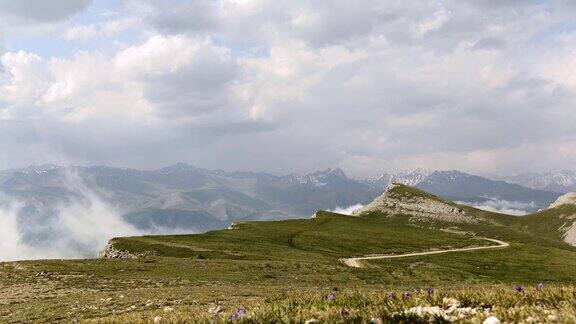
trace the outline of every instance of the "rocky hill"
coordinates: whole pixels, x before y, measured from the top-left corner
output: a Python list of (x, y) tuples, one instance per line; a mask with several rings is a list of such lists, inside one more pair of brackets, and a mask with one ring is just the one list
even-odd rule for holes
[(442, 199), (436, 196), (402, 184), (392, 183), (382, 195), (369, 204), (362, 208), (355, 211), (353, 214), (357, 216), (367, 213), (374, 212), (382, 212), (391, 216), (398, 215), (408, 215), (413, 221), (426, 220), (441, 220), (439, 221), (474, 223), (479, 221), (471, 215), (467, 214), (463, 207), (451, 202)]

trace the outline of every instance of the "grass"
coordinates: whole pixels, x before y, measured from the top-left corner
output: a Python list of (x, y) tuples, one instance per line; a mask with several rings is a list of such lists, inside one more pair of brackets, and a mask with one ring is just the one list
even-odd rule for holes
[[(161, 316), (165, 322), (187, 322), (228, 321), (236, 308), (245, 308), (247, 312), (240, 322), (302, 322), (313, 318), (325, 322), (366, 322), (374, 318), (386, 322), (428, 322), (430, 316), (414, 311), (413, 307), (429, 307), (445, 315), (432, 319), (439, 323), (455, 319), (442, 299), (456, 298), (463, 308), (469, 307), (475, 311), (462, 318), (467, 322), (481, 322), (490, 315), (512, 322), (530, 317), (537, 322), (553, 321), (574, 322), (576, 249), (562, 242), (554, 230), (560, 216), (572, 211), (561, 209), (538, 213), (524, 219), (462, 207), (469, 214), (479, 219), (479, 223), (445, 223), (437, 221), (411, 223), (408, 216), (373, 212), (354, 217), (319, 211), (314, 219), (241, 223), (231, 230), (214, 231), (198, 235), (149, 236), (117, 238), (113, 240), (115, 248), (136, 253), (154, 250), (155, 256), (136, 259), (114, 260), (46, 260), (0, 263), (0, 322), (87, 321), (107, 323), (151, 322), (154, 317)], [(512, 243), (508, 248), (393, 259), (365, 261), (365, 268), (350, 268), (339, 262), (338, 258), (369, 254), (414, 252), (491, 244), (478, 236), (500, 239)], [(416, 189), (397, 187), (395, 194), (409, 198), (414, 195), (437, 199)], [(548, 285), (542, 293), (528, 287), (525, 293), (514, 292), (512, 287), (518, 283), (532, 288), (539, 281)], [(413, 293), (415, 288), (435, 287), (435, 294)], [(338, 287), (335, 301), (328, 301), (325, 296), (334, 287)], [(223, 311), (215, 317), (208, 310), (219, 305)], [(411, 292), (409, 298), (400, 297), (406, 290)], [(344, 317), (340, 314), (343, 308), (351, 314)], [(555, 225), (538, 225), (544, 221)]]
[(408, 223), (405, 218), (373, 217), (353, 217), (326, 212), (318, 212), (314, 219), (267, 222), (250, 222), (238, 224), (234, 230), (214, 231), (198, 235), (151, 236), (119, 238), (114, 240), (114, 246), (119, 249), (140, 253), (147, 251), (155, 251), (157, 255), (162, 256), (208, 259), (259, 260), (307, 260), (331, 263), (336, 259), (343, 257), (376, 253), (397, 253), (490, 244), (473, 236), (462, 235), (414, 226)]

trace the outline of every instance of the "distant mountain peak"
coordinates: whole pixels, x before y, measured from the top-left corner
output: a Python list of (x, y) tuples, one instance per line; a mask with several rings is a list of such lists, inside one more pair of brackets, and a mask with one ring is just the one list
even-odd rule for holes
[(323, 173), (327, 175), (332, 176), (343, 178), (347, 178), (346, 174), (343, 171), (340, 167), (335, 167), (337, 168), (330, 168), (324, 171)]
[(500, 177), (501, 180), (511, 183), (517, 184), (534, 189), (547, 190), (562, 193), (570, 192), (576, 190), (576, 170), (555, 170), (557, 171), (552, 171), (540, 173), (532, 172), (519, 174), (515, 176)]
[(173, 165), (159, 169), (158, 171), (162, 173), (182, 172), (183, 171), (192, 171), (197, 169), (197, 168), (188, 164), (183, 162), (180, 162)]
[(303, 174), (292, 174), (285, 177), (295, 183), (306, 184), (311, 184), (315, 186), (323, 186), (331, 182), (344, 180), (348, 180), (348, 178), (344, 172), (338, 167), (334, 168), (330, 168), (312, 173), (301, 175)]
[(412, 171), (406, 171), (395, 174), (390, 177), (390, 183), (399, 183), (410, 186), (415, 186), (423, 181), (431, 174), (436, 171), (429, 170), (425, 169), (418, 168)]

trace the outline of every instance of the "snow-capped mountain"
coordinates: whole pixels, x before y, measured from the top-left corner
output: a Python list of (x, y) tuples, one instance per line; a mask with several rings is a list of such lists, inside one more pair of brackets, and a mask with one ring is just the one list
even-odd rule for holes
[(416, 186), (420, 183), (425, 180), (427, 176), (431, 174), (434, 170), (430, 170), (418, 168), (412, 171), (406, 171), (395, 173), (387, 174), (389, 173), (384, 173), (378, 176), (368, 178), (363, 181), (375, 187), (384, 189), (391, 183), (399, 183), (411, 186)]
[(383, 190), (391, 183), (400, 183), (416, 187), (423, 190), (436, 194), (447, 199), (465, 202), (479, 206), (486, 201), (493, 205), (497, 202), (503, 205), (508, 205), (512, 204), (526, 206), (526, 210), (530, 211), (546, 207), (551, 202), (558, 197), (557, 193), (549, 191), (535, 189), (524, 187), (520, 185), (486, 178), (457, 171), (434, 171), (418, 169), (411, 172), (404, 172), (396, 174), (387, 174), (372, 178), (366, 179), (365, 182), (379, 189)]
[(576, 171), (572, 170), (560, 170), (562, 171), (557, 171), (541, 173), (525, 173), (514, 176), (500, 178), (504, 181), (535, 189), (546, 190), (561, 193), (565, 193), (573, 191), (576, 191)]
[(299, 174), (291, 174), (284, 177), (286, 179), (294, 183), (299, 184), (306, 184), (316, 186), (323, 186), (328, 184), (328, 183), (336, 181), (349, 180), (344, 172), (339, 168), (330, 168), (325, 170), (303, 175)]
[(433, 170), (423, 169), (419, 168), (415, 170), (410, 172), (404, 172), (398, 173), (391, 175), (390, 181), (394, 183), (400, 183), (411, 186), (416, 186), (424, 181), (428, 176), (434, 172)]

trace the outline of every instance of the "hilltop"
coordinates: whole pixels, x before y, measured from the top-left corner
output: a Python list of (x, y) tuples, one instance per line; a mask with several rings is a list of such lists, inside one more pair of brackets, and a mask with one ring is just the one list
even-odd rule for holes
[[(81, 319), (98, 319), (115, 322), (150, 321), (157, 316), (172, 320), (205, 321), (215, 317), (226, 320), (240, 308), (245, 308), (247, 318), (259, 321), (306, 320), (314, 318), (330, 322), (347, 318), (366, 321), (373, 317), (392, 322), (400, 320), (427, 321), (426, 309), (433, 309), (445, 319), (463, 318), (480, 322), (491, 315), (512, 321), (529, 316), (545, 320), (551, 314), (564, 321), (576, 320), (574, 314), (563, 308), (560, 297), (573, 292), (575, 281), (576, 248), (566, 243), (561, 224), (575, 205), (562, 204), (525, 217), (498, 214), (460, 205), (415, 188), (397, 184), (392, 186), (372, 203), (350, 216), (320, 211), (308, 219), (253, 222), (238, 222), (228, 229), (193, 235), (119, 237), (111, 240), (104, 255), (113, 259), (8, 262), (0, 264), (0, 318), (9, 321), (43, 321)], [(363, 261), (360, 268), (351, 267), (342, 262), (343, 258), (377, 255), (401, 255), (419, 252), (445, 251), (452, 253), (414, 255), (389, 259), (377, 258)], [(520, 304), (531, 308), (535, 302), (547, 306), (529, 311), (514, 308)], [(540, 281), (548, 287), (544, 295), (532, 288)], [(513, 292), (513, 285), (524, 285), (525, 294)], [(456, 298), (459, 306), (445, 305), (444, 299)], [(434, 288), (432, 295), (414, 289)], [(332, 289), (335, 301), (325, 298)], [(555, 223), (549, 229), (542, 230), (552, 219)], [(495, 240), (506, 243), (495, 249)], [(352, 315), (341, 315), (342, 307)]]

